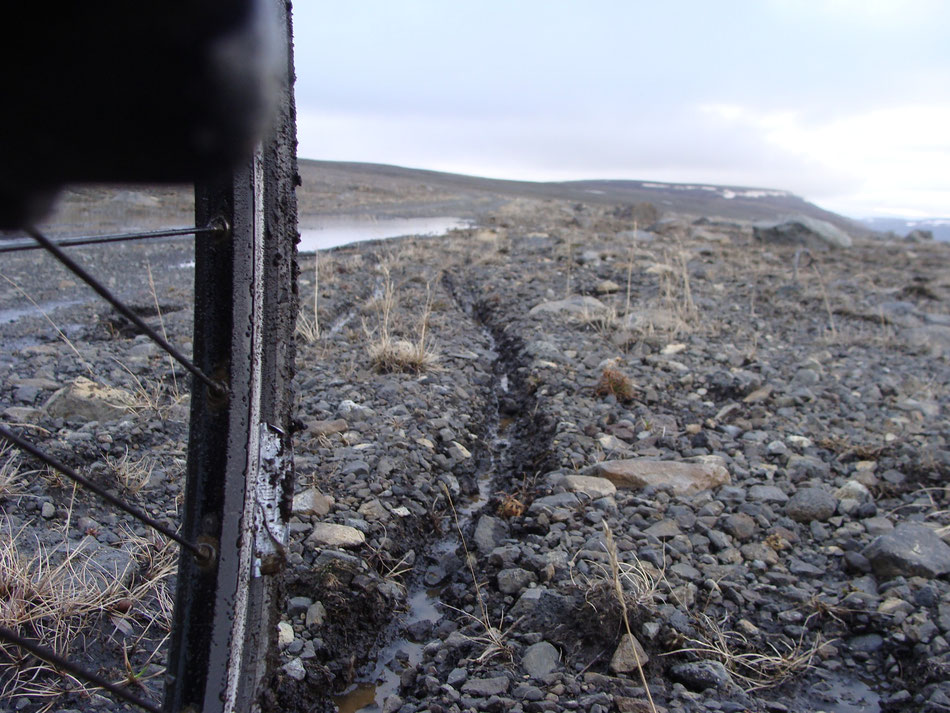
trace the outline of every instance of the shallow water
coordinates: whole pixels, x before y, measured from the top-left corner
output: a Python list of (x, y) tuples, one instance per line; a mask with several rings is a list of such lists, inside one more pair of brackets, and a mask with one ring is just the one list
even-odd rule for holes
[(377, 219), (373, 217), (337, 216), (327, 216), (321, 220), (321, 224), (314, 228), (300, 229), (301, 241), (298, 247), (300, 252), (312, 252), (364, 241), (412, 235), (436, 236), (444, 234), (451, 230), (468, 227), (469, 223), (456, 217), (407, 218)]
[(82, 300), (60, 300), (28, 305), (28, 306), (16, 308), (11, 308), (0, 310), (0, 324), (6, 324), (14, 322), (26, 316), (37, 316), (41, 317), (61, 308), (72, 306), (82, 303)]

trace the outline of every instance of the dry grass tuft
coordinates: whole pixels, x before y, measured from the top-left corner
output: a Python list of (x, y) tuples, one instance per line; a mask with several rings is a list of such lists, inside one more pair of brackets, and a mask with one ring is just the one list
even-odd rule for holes
[(368, 354), (373, 365), (379, 372), (411, 372), (418, 373), (435, 367), (440, 359), (439, 352), (427, 343), (428, 329), (428, 321), (432, 311), (431, 285), (427, 284), (425, 306), (419, 319), (416, 341), (397, 338), (392, 334), (393, 313), (396, 306), (395, 288), (387, 268), (384, 268), (385, 281), (382, 295), (373, 302), (377, 312), (378, 332), (376, 339), (368, 346)]
[[(651, 604), (657, 581), (645, 575), (642, 566), (624, 570), (621, 566), (618, 556), (617, 548), (611, 530), (605, 520), (604, 529), (606, 547), (609, 559), (610, 573), (615, 597), (622, 610), (622, 617), (626, 633), (630, 638), (634, 638), (630, 624), (625, 587), (625, 583), (632, 583), (636, 591), (640, 592), (641, 597), (648, 597)], [(638, 654), (635, 646), (631, 648), (637, 664), (637, 668), (652, 711), (658, 713)]]
[(314, 285), (313, 308), (313, 315), (312, 319), (306, 315), (302, 309), (298, 312), (298, 316), (295, 331), (296, 336), (300, 337), (306, 344), (314, 344), (319, 338), (320, 334), (319, 315), (318, 311), (319, 305), (319, 278), (320, 254), (318, 250), (314, 257)]
[(622, 403), (631, 401), (634, 397), (634, 389), (632, 383), (628, 377), (617, 369), (610, 367), (604, 368), (595, 390), (595, 395), (603, 397), (614, 396), (617, 401)]
[(131, 457), (127, 447), (125, 453), (119, 458), (107, 455), (103, 457), (119, 484), (126, 493), (133, 495), (138, 494), (148, 483), (155, 466), (155, 461), (147, 456), (143, 456), (136, 460)]
[(760, 650), (745, 636), (738, 632), (724, 629), (721, 624), (702, 614), (698, 622), (703, 633), (700, 639), (688, 639), (689, 646), (671, 652), (667, 655), (688, 653), (715, 660), (723, 664), (744, 690), (748, 692), (776, 686), (791, 677), (812, 667), (812, 661), (824, 642), (818, 637), (809, 646), (801, 639), (793, 645), (786, 645), (783, 650), (771, 642), (765, 642), (765, 652)]
[(22, 483), (23, 474), (21, 470), (21, 455), (19, 450), (9, 443), (4, 443), (0, 448), (0, 497), (15, 497), (23, 494)]
[[(127, 572), (111, 571), (97, 563), (87, 552), (79, 548), (48, 548), (38, 541), (30, 548), (23, 550), (20, 533), (4, 537), (0, 543), (0, 623), (24, 637), (49, 648), (61, 656), (67, 656), (88, 622), (108, 610), (116, 608), (128, 594), (122, 582)], [(54, 671), (50, 665), (25, 654), (14, 646), (0, 643), (0, 676), (3, 680), (2, 697), (12, 697), (21, 695), (41, 697), (56, 696), (68, 690), (86, 690), (84, 685), (70, 676)]]
[(115, 389), (116, 401), (115, 405), (125, 407), (136, 413), (150, 412), (155, 414), (164, 420), (172, 415), (174, 407), (179, 405), (190, 397), (187, 392), (180, 390), (176, 379), (171, 385), (160, 379), (152, 381), (143, 381), (118, 359), (113, 358), (117, 365), (127, 373), (131, 380), (131, 391), (124, 394)]
[(680, 250), (675, 253), (667, 255), (667, 262), (659, 266), (664, 269), (659, 270), (660, 288), (663, 303), (670, 313), (683, 323), (688, 325), (694, 323), (698, 316), (698, 311), (693, 300), (686, 253)]
[[(177, 568), (178, 548), (154, 532), (143, 538), (129, 534), (124, 545), (131, 556), (129, 563), (121, 572), (118, 564), (111, 568), (95, 559), (96, 547), (60, 545), (51, 548), (39, 541), (25, 542), (21, 532), (3, 537), (0, 543), (0, 624), (66, 658), (105, 627), (112, 626), (111, 638), (122, 639), (127, 668), (125, 682), (139, 686), (164, 672), (153, 660), (168, 637), (172, 622), (173, 596), (169, 583)], [(7, 699), (22, 696), (46, 700), (44, 710), (54, 707), (59, 696), (69, 693), (91, 694), (94, 687), (4, 642), (0, 647), (0, 696)], [(130, 649), (136, 651), (143, 640), (149, 639), (144, 648), (150, 652), (144, 662), (132, 667), (128, 642), (137, 629), (138, 634)]]
[(510, 663), (513, 659), (513, 652), (506, 642), (507, 637), (511, 630), (519, 621), (514, 622), (505, 629), (503, 616), (497, 625), (492, 623), (478, 580), (475, 570), (476, 558), (469, 550), (463, 534), (456, 509), (450, 491), (444, 483), (439, 483), (452, 510), (453, 515), (465, 555), (465, 560), (472, 578), (478, 610), (478, 616), (444, 605), (457, 611), (472, 619), (482, 630), (481, 634), (466, 637), (471, 641), (481, 646), (483, 651), (472, 660), (482, 664), (499, 657), (506, 659)]

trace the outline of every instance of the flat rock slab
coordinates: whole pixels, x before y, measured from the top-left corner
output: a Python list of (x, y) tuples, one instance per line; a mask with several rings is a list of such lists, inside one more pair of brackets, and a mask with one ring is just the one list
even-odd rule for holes
[(617, 489), (613, 482), (606, 478), (593, 476), (577, 475), (569, 475), (564, 478), (564, 486), (569, 490), (576, 493), (581, 493), (593, 499), (615, 495)]
[(709, 457), (703, 462), (659, 461), (645, 458), (641, 458), (607, 461), (596, 464), (588, 471), (590, 475), (606, 478), (619, 488), (640, 489), (652, 486), (670, 486), (675, 494), (691, 494), (730, 483), (730, 476), (721, 459), (714, 457)]
[(503, 675), (498, 677), (471, 679), (467, 680), (462, 687), (462, 692), (474, 696), (485, 697), (501, 695), (507, 692), (509, 685), (509, 679)]
[(50, 397), (44, 407), (47, 414), (54, 419), (58, 417), (70, 420), (99, 421), (111, 421), (123, 418), (131, 412), (134, 399), (131, 393), (123, 390), (98, 384), (84, 377), (78, 377), (72, 383), (57, 391)]
[(310, 422), (307, 426), (307, 431), (317, 436), (324, 435), (329, 435), (344, 432), (349, 429), (346, 419), (336, 419), (334, 420), (320, 420)]
[(331, 523), (317, 523), (306, 541), (319, 546), (338, 547), (355, 547), (361, 545), (365, 542), (365, 534), (353, 527)]
[(532, 316), (540, 314), (551, 314), (576, 317), (597, 316), (607, 313), (607, 307), (599, 300), (590, 296), (575, 295), (565, 299), (540, 303), (532, 308), (528, 314)]
[(870, 562), (875, 574), (882, 577), (908, 576), (920, 576), (934, 578), (950, 573), (950, 547), (927, 526), (910, 523), (905, 523), (898, 526), (891, 532), (880, 536), (864, 549), (863, 553)]

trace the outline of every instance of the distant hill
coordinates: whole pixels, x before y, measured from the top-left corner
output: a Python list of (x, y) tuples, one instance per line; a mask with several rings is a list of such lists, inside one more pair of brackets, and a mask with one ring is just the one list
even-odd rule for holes
[(832, 223), (856, 236), (871, 233), (867, 227), (838, 214), (827, 211), (789, 192), (775, 189), (705, 184), (683, 184), (638, 180), (588, 180), (561, 182), (535, 182), (494, 179), (378, 164), (300, 160), (300, 170), (303, 180), (302, 193), (323, 194), (333, 187), (349, 186), (347, 193), (338, 195), (341, 208), (348, 198), (363, 192), (365, 208), (385, 211), (385, 203), (372, 205), (371, 194), (382, 192), (410, 194), (419, 201), (418, 207), (422, 211), (426, 195), (443, 209), (450, 210), (458, 197), (458, 208), (480, 196), (484, 205), (491, 204), (490, 197), (523, 197), (609, 204), (649, 202), (664, 210), (696, 216), (715, 216), (735, 220), (760, 221), (777, 219), (792, 214), (802, 214)]
[(869, 218), (859, 221), (875, 231), (884, 232), (893, 232), (901, 236), (905, 235), (909, 232), (916, 229), (932, 231), (935, 239), (950, 242), (950, 219), (944, 218), (924, 219), (882, 218)]

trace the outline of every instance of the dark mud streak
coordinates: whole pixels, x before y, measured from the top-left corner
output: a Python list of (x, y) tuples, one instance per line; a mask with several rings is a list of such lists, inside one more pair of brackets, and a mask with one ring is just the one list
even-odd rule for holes
[[(506, 416), (514, 420), (507, 430), (507, 437), (511, 444), (508, 450), (510, 461), (504, 464), (504, 471), (512, 477), (506, 482), (497, 482), (492, 485), (514, 489), (520, 484), (517, 478), (521, 475), (533, 477), (555, 467), (551, 448), (556, 424), (540, 415), (533, 388), (523, 377), (528, 371), (523, 358), (524, 342), (520, 337), (504, 329), (506, 321), (494, 303), (469, 280), (464, 285), (452, 274), (446, 272), (442, 282), (464, 312), (491, 335), (498, 355), (493, 363), (493, 396), (497, 405), (496, 420)], [(508, 376), (508, 392), (501, 392), (499, 384), (503, 376)]]

